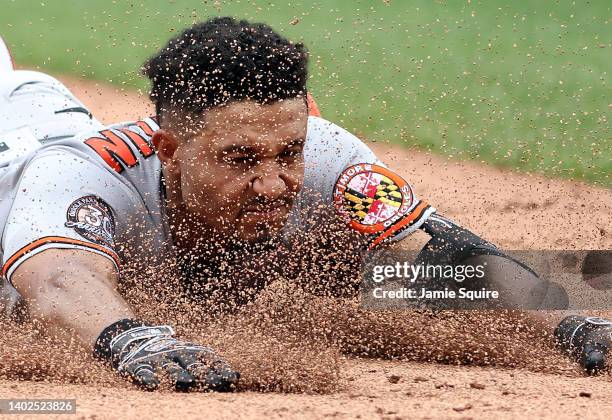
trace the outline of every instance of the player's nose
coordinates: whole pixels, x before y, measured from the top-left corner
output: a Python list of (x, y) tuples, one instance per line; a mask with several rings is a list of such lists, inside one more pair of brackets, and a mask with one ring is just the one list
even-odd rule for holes
[(261, 173), (255, 176), (252, 181), (252, 190), (256, 195), (269, 200), (273, 200), (278, 198), (286, 192), (287, 186), (279, 171), (270, 170)]

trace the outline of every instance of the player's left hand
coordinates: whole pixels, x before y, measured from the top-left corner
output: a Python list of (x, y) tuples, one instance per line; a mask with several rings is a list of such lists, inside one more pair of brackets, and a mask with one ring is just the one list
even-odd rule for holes
[(559, 347), (568, 353), (578, 361), (588, 374), (597, 374), (610, 367), (610, 362), (606, 360), (609, 349), (612, 349), (612, 321), (606, 319), (594, 317), (570, 316), (563, 319), (555, 330), (554, 334)]

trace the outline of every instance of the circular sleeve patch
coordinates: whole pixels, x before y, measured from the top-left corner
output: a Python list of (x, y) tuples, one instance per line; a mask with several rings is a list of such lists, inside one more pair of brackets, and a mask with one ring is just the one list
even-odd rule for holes
[(416, 201), (411, 187), (403, 178), (384, 167), (372, 164), (363, 163), (351, 166), (344, 170), (336, 183), (333, 194), (334, 205), (337, 211), (347, 222), (352, 228), (360, 232), (369, 234), (382, 232), (411, 211)]
[(74, 229), (78, 234), (92, 242), (97, 243), (112, 248), (114, 247), (115, 224), (110, 206), (104, 201), (98, 197), (91, 195), (78, 198), (69, 207), (67, 211), (67, 218), (66, 227)]

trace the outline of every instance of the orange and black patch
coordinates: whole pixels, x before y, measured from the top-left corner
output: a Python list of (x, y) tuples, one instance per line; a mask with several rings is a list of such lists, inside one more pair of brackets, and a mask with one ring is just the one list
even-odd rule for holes
[(349, 167), (343, 171), (336, 183), (333, 194), (333, 202), (338, 213), (352, 229), (370, 236), (369, 241), (369, 249), (389, 240), (411, 228), (416, 229), (434, 209), (425, 202), (416, 199), (410, 186), (402, 177), (390, 170), (381, 166), (367, 163), (360, 163)]
[(410, 211), (414, 204), (414, 196), (411, 188), (408, 183), (395, 173), (383, 167), (373, 164), (364, 163), (354, 165), (344, 170), (336, 183), (333, 195), (334, 205), (339, 214), (344, 217), (352, 228), (360, 232), (370, 234), (383, 232), (395, 223)]

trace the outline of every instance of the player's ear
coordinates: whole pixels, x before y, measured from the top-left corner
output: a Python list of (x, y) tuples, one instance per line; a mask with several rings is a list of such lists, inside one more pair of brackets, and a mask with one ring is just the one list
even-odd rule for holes
[(152, 138), (152, 142), (159, 158), (164, 164), (168, 164), (174, 159), (176, 151), (178, 147), (178, 139), (171, 131), (163, 129), (159, 129), (153, 134)]

